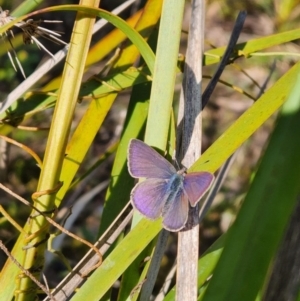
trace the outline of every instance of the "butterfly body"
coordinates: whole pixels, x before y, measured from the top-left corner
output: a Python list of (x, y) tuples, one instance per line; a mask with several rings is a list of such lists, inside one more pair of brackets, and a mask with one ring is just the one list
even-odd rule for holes
[(214, 177), (210, 172), (198, 172), (186, 174), (186, 170), (184, 169), (177, 171), (172, 164), (145, 143), (136, 139), (131, 139), (128, 150), (128, 170), (132, 177), (137, 178), (146, 178), (143, 182), (136, 184), (131, 193), (131, 200), (133, 205), (141, 214), (150, 219), (155, 219), (162, 216), (164, 228), (171, 231), (178, 231), (185, 226), (188, 216), (189, 204), (194, 207), (203, 195), (209, 188)]
[(177, 198), (178, 194), (181, 194), (183, 189), (183, 183), (184, 177), (181, 175), (177, 173), (176, 173), (168, 180), (167, 181), (166, 187), (165, 192), (166, 190), (165, 199), (161, 201), (164, 203), (164, 208), (167, 207)]

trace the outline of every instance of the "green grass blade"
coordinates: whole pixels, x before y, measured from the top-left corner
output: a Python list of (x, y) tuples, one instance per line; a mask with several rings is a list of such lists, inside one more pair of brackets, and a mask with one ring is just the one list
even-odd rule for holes
[(131, 231), (120, 243), (117, 247), (102, 264), (80, 289), (76, 295), (70, 300), (74, 301), (85, 300), (94, 301), (98, 301), (113, 284), (114, 282), (133, 261), (137, 257), (141, 250), (145, 248), (153, 238), (154, 238), (161, 228), (161, 222), (160, 220), (153, 222), (144, 219), (135, 227), (134, 231)]
[[(235, 46), (235, 50), (230, 59), (235, 59), (240, 56), (251, 57), (251, 53), (263, 50), (271, 47), (289, 42), (300, 38), (300, 29), (294, 29), (296, 30), (287, 31), (282, 33), (270, 35), (269, 36), (255, 39), (242, 43), (240, 43)], [(224, 53), (226, 46), (206, 51), (204, 56), (203, 65), (209, 65), (217, 63), (221, 60), (221, 58)]]
[[(181, 29), (184, 7), (184, 1), (177, 1), (175, 6), (173, 1), (168, 0), (163, 2), (162, 13), (159, 29), (156, 51), (156, 58), (150, 100), (148, 117), (145, 136), (145, 141), (152, 146), (155, 146), (162, 150), (166, 149), (167, 141), (169, 132), (169, 128), (175, 83), (175, 79), (177, 72), (177, 64), (180, 40), (181, 33)], [(122, 280), (122, 286), (118, 300), (122, 301), (128, 298), (132, 290), (141, 280), (139, 276), (139, 262), (135, 261), (126, 272)], [(141, 214), (134, 214), (132, 228), (141, 220)], [(147, 255), (151, 254), (151, 246)], [(131, 275), (136, 275), (135, 280)], [(146, 270), (143, 271), (144, 275), (146, 275)]]
[(132, 95), (128, 109), (124, 129), (116, 155), (113, 168), (111, 175), (111, 182), (106, 195), (106, 201), (100, 227), (100, 235), (102, 234), (116, 217), (129, 200), (130, 196), (130, 192), (134, 183), (134, 179), (130, 177), (127, 168), (127, 147), (129, 142), (132, 137), (137, 137), (142, 138), (144, 131), (149, 105), (149, 97), (151, 86), (150, 82), (149, 84), (135, 86), (132, 91)]
[(281, 107), (286, 100), (295, 83), (299, 69), (299, 62), (287, 72), (241, 116), (234, 124), (229, 127), (227, 131), (218, 138), (214, 143), (188, 171), (197, 171), (206, 170), (214, 173), (227, 159), (236, 150), (273, 114)]
[[(70, 129), (77, 100), (84, 69), (82, 62), (86, 60), (89, 46), (92, 35), (92, 28), (96, 19), (85, 13), (79, 12), (76, 17), (74, 28), (71, 39), (71, 45), (67, 55), (60, 90), (51, 125), (40, 176), (38, 183), (37, 191), (45, 191), (56, 187), (59, 180), (61, 170)], [(25, 250), (22, 264), (25, 269), (30, 269), (35, 271), (33, 274), (38, 280), (40, 275), (40, 268), (43, 264), (44, 260), (44, 253), (47, 246), (45, 243), (39, 243), (46, 238), (49, 230), (49, 225), (44, 216), (36, 216), (33, 209), (32, 217), (24, 229), (26, 233), (36, 233), (35, 237), (28, 242), (24, 241), (23, 235), (19, 236), (18, 243), (37, 245)], [(36, 294), (36, 290), (32, 289), (33, 284), (31, 279), (24, 277), (19, 277), (20, 279), (17, 288), (19, 292), (15, 297), (16, 301), (34, 300)], [(33, 200), (35, 207), (41, 211), (49, 211), (53, 210), (55, 197), (55, 193), (45, 193)], [(99, 6), (99, 2), (92, 0), (84, 0), (91, 5)]]
[(299, 73), (295, 76), (297, 81), (293, 90), (278, 119), (278, 123), (273, 133), (267, 149), (254, 180), (244, 202), (236, 220), (229, 232), (221, 258), (213, 274), (213, 278), (202, 300), (207, 301), (229, 300), (234, 301), (253, 301), (262, 287), (267, 274), (269, 266), (280, 241), (294, 206), (299, 189), (300, 167), (300, 144), (299, 135), (297, 130), (300, 126), (300, 103), (299, 96), (300, 78)]
[(22, 1), (22, 2), (12, 13), (13, 16), (19, 16), (24, 15), (29, 12), (36, 8), (42, 3), (45, 1), (43, 0), (24, 0), (26, 1)]
[(177, 63), (179, 48), (181, 28), (184, 6), (184, 1), (177, 1), (175, 6), (173, 1), (168, 0), (163, 2), (162, 17), (160, 23), (158, 42), (156, 52), (156, 57), (150, 101), (149, 112), (145, 136), (145, 140), (149, 145), (158, 147), (160, 149), (164, 149), (166, 148), (170, 117), (172, 105), (175, 83), (175, 79), (177, 71)]

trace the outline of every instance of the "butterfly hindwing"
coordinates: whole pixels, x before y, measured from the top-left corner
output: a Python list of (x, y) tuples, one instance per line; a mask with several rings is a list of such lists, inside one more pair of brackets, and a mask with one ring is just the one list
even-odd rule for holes
[(166, 180), (158, 179), (149, 179), (137, 184), (133, 189), (131, 195), (131, 200), (134, 206), (141, 214), (150, 219), (155, 219), (161, 216), (162, 211), (165, 204), (165, 198), (166, 194), (167, 184)]
[(196, 206), (200, 199), (207, 191), (209, 189), (214, 178), (213, 174), (212, 174), (208, 172), (192, 172), (194, 173), (189, 173), (185, 175), (183, 185), (185, 191), (192, 207)]
[(163, 222), (164, 228), (170, 231), (178, 231), (184, 227), (187, 221), (188, 217), (188, 213), (189, 209), (188, 200), (187, 196), (183, 193), (183, 189), (177, 193), (177, 194), (175, 198), (166, 204), (163, 210), (162, 214), (163, 218)]

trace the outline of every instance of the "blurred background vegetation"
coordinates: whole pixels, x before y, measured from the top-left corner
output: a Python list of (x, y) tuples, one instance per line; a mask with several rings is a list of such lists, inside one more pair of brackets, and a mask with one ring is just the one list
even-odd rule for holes
[[(296, 1), (235, 1), (207, 1), (206, 12), (205, 36), (207, 49), (227, 45), (238, 10), (247, 10), (248, 14), (239, 42), (269, 35), (298, 27), (300, 15), (300, 4)], [(274, 124), (276, 116), (272, 116), (238, 151), (221, 190), (218, 194), (210, 211), (201, 226), (201, 245), (200, 252), (203, 253), (232, 223), (245, 194)], [(221, 78), (230, 85), (236, 86), (249, 94), (255, 99), (262, 93), (261, 87), (266, 88), (274, 83), (298, 58), (291, 56), (269, 56), (263, 55), (247, 59), (242, 58), (227, 67)], [(203, 114), (204, 133), (203, 140), (203, 150), (209, 147), (254, 101), (250, 98), (223, 84), (219, 84)], [(8, 145), (5, 171), (1, 175), (1, 181), (15, 192), (28, 200), (36, 189), (39, 173), (39, 169), (32, 158), (16, 146)], [(103, 152), (119, 138), (125, 117), (129, 93), (124, 91), (118, 97), (99, 132), (78, 174), (82, 175)], [(38, 113), (21, 124), (27, 127), (39, 127), (39, 131), (30, 131), (18, 128), (11, 133), (11, 137), (35, 150), (41, 157), (44, 152), (47, 134), (53, 111), (51, 109)], [(71, 231), (93, 242), (98, 232), (105, 193), (104, 189), (89, 201), (88, 206), (84, 207)], [(34, 45), (23, 45), (21, 33), (15, 32), (15, 37), (12, 41), (27, 77), (49, 56)], [(1, 43), (0, 50), (0, 99), (2, 99), (23, 81), (22, 75), (14, 70), (7, 56), (5, 47)], [(89, 191), (99, 183), (109, 178), (113, 160), (111, 155), (83, 185), (78, 185), (65, 197), (64, 206), (68, 207), (74, 200), (70, 201), (68, 197), (74, 198), (74, 191), (78, 190), (76, 196), (82, 195)], [(46, 28), (63, 32), (62, 38), (65, 42), (69, 41), (75, 16), (75, 12), (54, 12), (43, 15), (43, 20), (62, 20), (61, 24), (43, 24)], [(11, 216), (22, 226), (31, 210), (0, 191), (0, 202)], [(86, 251), (86, 247), (68, 237), (64, 242), (62, 250), (72, 265), (80, 259)], [(14, 245), (18, 232), (4, 218), (0, 218), (0, 239), (4, 241), (8, 248)], [(50, 285), (55, 285), (66, 272), (59, 259), (55, 259), (48, 271), (49, 279), (53, 280)], [(162, 265), (169, 268), (175, 259), (177, 237), (174, 233), (170, 238), (170, 243)], [(31, 91), (37, 91), (49, 83), (61, 73), (62, 63), (44, 77)], [(181, 53), (185, 53), (189, 20), (190, 1), (186, 1), (186, 16), (184, 20), (182, 35)], [(299, 53), (299, 41), (269, 49), (269, 51), (275, 51)], [(86, 79), (99, 71), (113, 54), (92, 65), (87, 72)], [(22, 1), (0, 1), (0, 6), (12, 12)], [(124, 1), (105, 0), (101, 2), (101, 8), (111, 10)], [(87, 105), (86, 100), (77, 105), (74, 125), (80, 119)], [(79, 4), (75, 1), (44, 1), (40, 8), (60, 4)], [(48, 41), (41, 41), (52, 54), (62, 47)], [(143, 0), (138, 5), (122, 13), (121, 17), (125, 19), (132, 15), (138, 8), (143, 6)], [(104, 30), (93, 37), (93, 44), (112, 30), (112, 26), (106, 26)], [(216, 66), (204, 67), (204, 75), (213, 75)], [(4, 264), (6, 257), (0, 252), (0, 265)], [(205, 79), (203, 87), (209, 82)], [(181, 89), (178, 83), (177, 92)], [(163, 268), (161, 274), (165, 277)]]

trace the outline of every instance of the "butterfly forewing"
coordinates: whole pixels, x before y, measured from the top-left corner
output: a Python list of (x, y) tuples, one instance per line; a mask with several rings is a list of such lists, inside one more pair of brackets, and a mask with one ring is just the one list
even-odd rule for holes
[(132, 191), (131, 195), (131, 199), (134, 207), (143, 215), (150, 219), (155, 219), (161, 216), (162, 210), (165, 204), (167, 185), (166, 180), (158, 179), (149, 179), (137, 184)]
[(169, 179), (176, 171), (173, 165), (169, 162), (162, 156), (153, 149), (143, 142), (133, 138), (130, 142), (128, 150), (128, 168), (131, 175), (136, 178), (150, 178)]
[(213, 174), (212, 174), (208, 172), (196, 172), (192, 173), (189, 173), (185, 175), (183, 186), (186, 193), (188, 197), (190, 204), (194, 207), (198, 203), (200, 199), (207, 191), (210, 187), (214, 178)]

